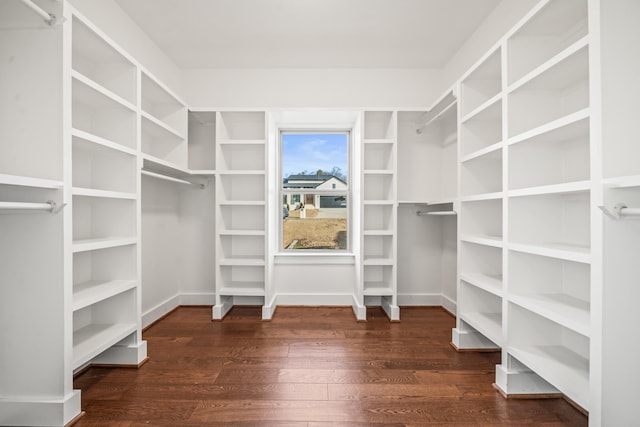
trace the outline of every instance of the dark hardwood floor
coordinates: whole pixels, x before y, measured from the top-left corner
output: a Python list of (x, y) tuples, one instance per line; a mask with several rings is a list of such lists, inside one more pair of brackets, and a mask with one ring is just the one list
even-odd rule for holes
[(154, 426), (367, 426), (374, 425), (397, 426), (439, 425), (448, 426), (587, 426), (587, 418), (562, 399), (536, 400), (504, 400), (492, 386), (495, 366), (500, 360), (499, 353), (458, 353), (449, 346), (454, 319), (441, 308), (403, 309), (400, 323), (390, 323), (381, 309), (369, 309), (367, 323), (357, 323), (350, 308), (319, 308), (279, 307), (271, 322), (261, 322), (259, 308), (235, 307), (222, 322), (211, 322), (211, 308), (181, 307), (145, 331), (150, 360), (138, 369), (92, 367), (77, 377), (73, 386), (82, 390), (82, 404), (86, 414), (75, 427), (100, 426), (127, 427)]

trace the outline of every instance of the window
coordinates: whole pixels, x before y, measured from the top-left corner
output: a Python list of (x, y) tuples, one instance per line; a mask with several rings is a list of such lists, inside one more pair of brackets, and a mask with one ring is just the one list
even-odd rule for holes
[(350, 133), (346, 131), (317, 132), (282, 131), (280, 135), (282, 185), (281, 192), (284, 205), (282, 209), (287, 215), (283, 215), (281, 234), (281, 250), (289, 251), (312, 250), (349, 250), (349, 242), (349, 170)]

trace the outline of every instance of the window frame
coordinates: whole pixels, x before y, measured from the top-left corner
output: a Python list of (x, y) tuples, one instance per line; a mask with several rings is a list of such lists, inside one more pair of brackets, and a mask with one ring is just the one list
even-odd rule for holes
[(278, 233), (278, 245), (276, 253), (279, 255), (289, 255), (308, 254), (312, 255), (325, 256), (333, 254), (338, 255), (348, 255), (352, 254), (353, 243), (352, 218), (353, 211), (352, 202), (353, 151), (353, 133), (351, 128), (332, 128), (330, 129), (309, 127), (311, 128), (296, 129), (280, 128), (278, 135), (278, 198), (279, 202), (278, 207), (278, 214), (281, 218), (284, 205), (284, 197), (289, 194), (301, 194), (300, 189), (285, 189), (283, 186), (284, 179), (283, 172), (283, 136), (287, 134), (313, 134), (317, 135), (336, 134), (343, 134), (347, 136), (347, 154), (346, 189), (330, 189), (322, 190), (314, 189), (312, 194), (320, 196), (335, 196), (344, 197), (347, 202), (347, 226), (347, 235), (346, 248), (342, 249), (290, 249), (284, 248), (284, 220), (279, 220)]

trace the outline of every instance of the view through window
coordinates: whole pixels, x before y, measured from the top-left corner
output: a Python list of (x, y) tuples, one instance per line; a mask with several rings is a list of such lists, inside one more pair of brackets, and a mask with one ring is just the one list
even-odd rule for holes
[(282, 132), (281, 136), (282, 204), (282, 248), (286, 250), (347, 250), (349, 245), (348, 221), (349, 217), (349, 132)]

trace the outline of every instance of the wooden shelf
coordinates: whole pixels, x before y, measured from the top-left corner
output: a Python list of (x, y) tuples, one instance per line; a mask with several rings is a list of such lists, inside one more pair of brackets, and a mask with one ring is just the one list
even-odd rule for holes
[(221, 236), (265, 236), (265, 231), (263, 230), (234, 230), (224, 229), (217, 232)]
[[(137, 107), (123, 98), (102, 86), (88, 77), (83, 75), (77, 71), (73, 70), (71, 73), (72, 78), (77, 81), (108, 99), (134, 112), (135, 112)], [(98, 103), (93, 105), (99, 105)], [(86, 96), (89, 97), (88, 93)], [(76, 90), (80, 89), (78, 87)]]
[(366, 266), (393, 266), (395, 261), (391, 258), (366, 257), (365, 257), (363, 264)]
[(393, 144), (395, 143), (395, 139), (385, 138), (381, 138), (383, 139), (363, 139), (363, 143), (366, 144)]
[(142, 122), (142, 130), (146, 133), (157, 138), (170, 139), (175, 140), (176, 144), (183, 142), (185, 138), (182, 134), (159, 119), (143, 111), (141, 112)]
[(510, 197), (535, 196), (535, 195), (556, 194), (583, 193), (590, 191), (591, 187), (591, 181), (580, 181), (578, 182), (573, 182), (557, 184), (513, 190), (509, 190), (506, 194)]
[(263, 139), (247, 140), (225, 139), (217, 140), (217, 144), (224, 146), (225, 145), (231, 145), (235, 146), (244, 145), (250, 145), (248, 146), (255, 145), (262, 146), (266, 145), (266, 140)]

